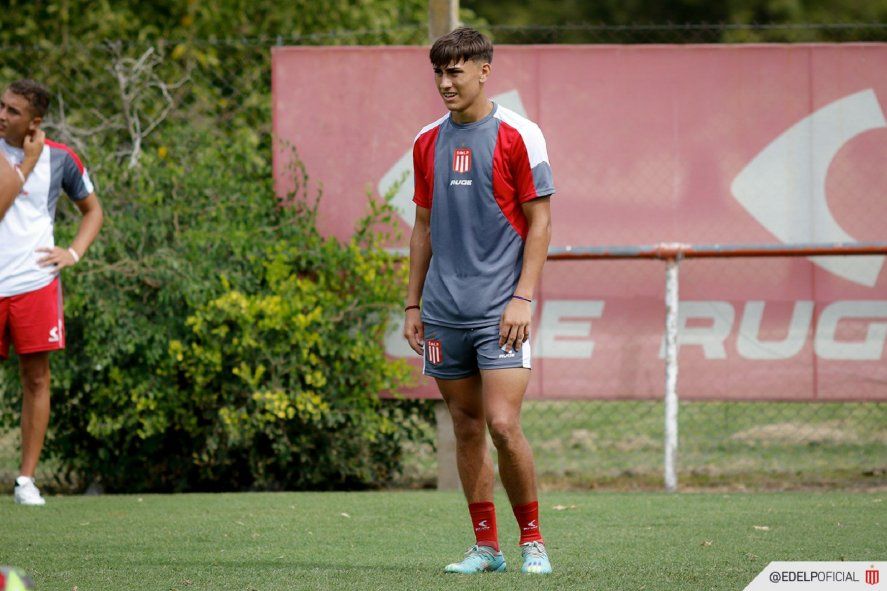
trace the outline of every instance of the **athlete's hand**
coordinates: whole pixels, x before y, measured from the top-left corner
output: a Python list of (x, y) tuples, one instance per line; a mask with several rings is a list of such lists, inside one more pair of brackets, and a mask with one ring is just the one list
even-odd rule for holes
[(43, 149), (45, 141), (45, 134), (42, 130), (38, 128), (31, 134), (25, 136), (23, 145), (24, 155), (24, 161), (30, 163), (32, 168), (39, 158)]
[(531, 303), (515, 298), (510, 301), (507, 305), (500, 321), (500, 333), (499, 346), (504, 348), (506, 352), (514, 351), (519, 351), (523, 343), (529, 339), (530, 326), (532, 318), (532, 312)]
[(403, 333), (404, 338), (407, 340), (411, 348), (420, 356), (424, 355), (423, 342), (424, 344), (424, 326), (421, 320), (421, 312), (417, 309), (411, 309), (406, 311)]
[(49, 248), (43, 247), (35, 250), (46, 255), (38, 260), (38, 264), (43, 267), (55, 266), (55, 271), (60, 271), (66, 267), (73, 266), (76, 262), (70, 252), (66, 249), (58, 247)]

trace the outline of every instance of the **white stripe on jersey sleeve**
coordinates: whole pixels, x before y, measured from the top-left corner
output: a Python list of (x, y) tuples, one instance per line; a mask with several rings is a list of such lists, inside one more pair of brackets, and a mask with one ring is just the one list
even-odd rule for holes
[(515, 128), (520, 134), (527, 148), (530, 168), (532, 169), (542, 162), (550, 163), (549, 162), (545, 140), (540, 128), (537, 124), (511, 110), (506, 108), (501, 105), (497, 105), (495, 117)]
[(423, 127), (414, 139), (414, 144), (418, 139), (418, 138), (430, 130), (442, 124), (449, 116), (448, 113), (437, 120)]
[(94, 186), (91, 180), (88, 172), (86, 168), (84, 167), (82, 175), (82, 180), (87, 191), (88, 195), (95, 192)]

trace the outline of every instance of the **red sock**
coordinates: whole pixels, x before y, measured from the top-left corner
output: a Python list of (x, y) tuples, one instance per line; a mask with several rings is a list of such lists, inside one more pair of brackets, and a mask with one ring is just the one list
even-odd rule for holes
[(469, 503), (469, 509), (476, 538), (476, 544), (492, 547), (498, 552), (499, 548), (494, 502)]
[(539, 528), (539, 521), (538, 500), (524, 505), (513, 506), (513, 511), (520, 529), (520, 544), (536, 541), (543, 541)]

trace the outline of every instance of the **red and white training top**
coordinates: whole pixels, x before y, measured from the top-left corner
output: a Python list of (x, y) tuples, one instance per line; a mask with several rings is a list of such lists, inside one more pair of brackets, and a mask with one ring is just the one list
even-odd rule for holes
[(521, 206), (532, 200), (552, 195), (555, 190), (544, 137), (536, 123), (494, 103), (491, 113), (479, 121), (466, 124), (457, 124), (449, 114), (424, 127), (415, 140), (413, 151), (415, 182), (414, 203), (430, 210), (432, 255), (423, 290), (422, 317), (424, 322), (458, 328), (472, 328), (497, 325), (516, 288), (522, 268), (524, 241), (528, 232), (528, 221)]
[[(54, 244), (53, 228), (57, 202), (63, 190), (74, 202), (84, 199), (94, 192), (94, 187), (79, 157), (68, 146), (47, 140), (37, 163), (22, 190), (0, 222), (0, 297), (7, 297), (37, 290), (49, 284), (57, 274), (52, 267), (40, 267), (36, 261), (46, 255), (35, 251), (39, 248), (52, 248)], [(24, 154), (22, 149), (11, 146), (0, 138), (0, 153), (13, 165), (21, 164)]]

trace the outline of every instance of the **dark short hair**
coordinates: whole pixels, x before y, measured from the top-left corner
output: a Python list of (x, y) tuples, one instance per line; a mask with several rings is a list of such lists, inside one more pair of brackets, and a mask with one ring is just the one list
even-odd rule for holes
[(51, 96), (49, 90), (41, 84), (33, 80), (27, 79), (21, 79), (10, 84), (7, 88), (8, 91), (19, 96), (26, 98), (35, 115), (35, 116), (44, 117), (49, 107)]
[(471, 60), (488, 63), (492, 63), (493, 53), (493, 46), (490, 40), (477, 30), (467, 27), (460, 27), (436, 40), (432, 46), (429, 54), (432, 65), (443, 68), (452, 63)]

